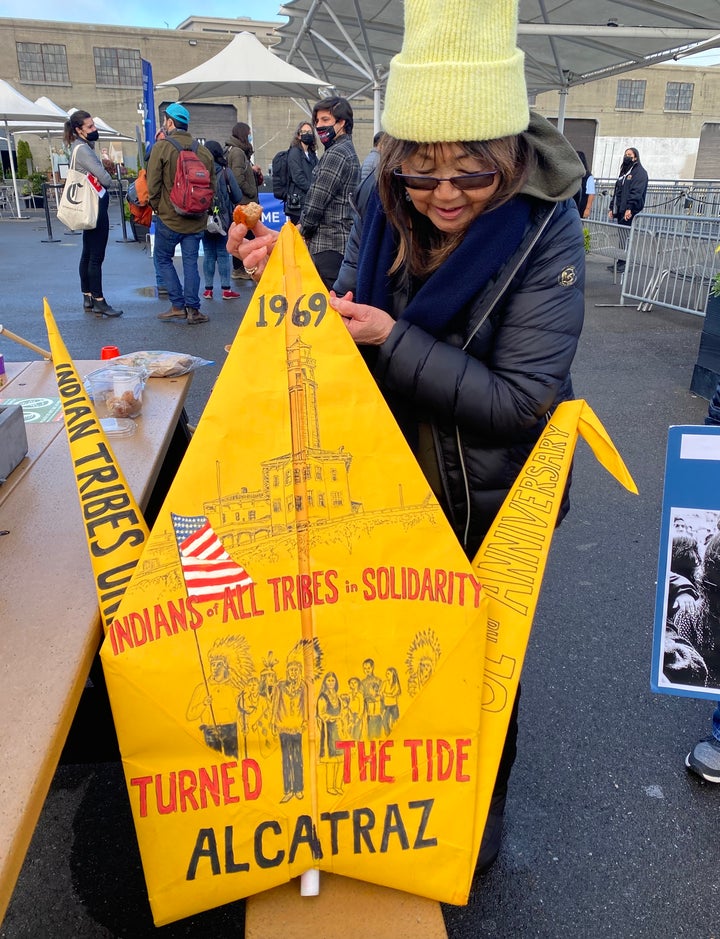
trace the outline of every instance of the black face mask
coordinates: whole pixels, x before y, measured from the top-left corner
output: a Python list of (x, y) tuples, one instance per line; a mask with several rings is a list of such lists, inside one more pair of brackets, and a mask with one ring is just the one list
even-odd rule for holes
[(332, 143), (336, 136), (336, 132), (333, 124), (328, 126), (323, 126), (316, 128), (317, 135), (324, 147), (328, 147)]
[(307, 132), (301, 134), (299, 138), (301, 142), (307, 145), (311, 145), (314, 141), (314, 134)]
[(99, 138), (99, 133), (96, 129), (95, 131), (88, 132), (85, 139), (90, 142), (96, 142)]
[(622, 164), (622, 170), (626, 171), (633, 165), (634, 161), (632, 158), (624, 157)]

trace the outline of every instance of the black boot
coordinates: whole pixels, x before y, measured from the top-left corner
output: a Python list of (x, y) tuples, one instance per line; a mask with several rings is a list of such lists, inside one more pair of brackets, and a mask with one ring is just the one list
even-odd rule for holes
[(93, 299), (91, 294), (83, 293), (83, 310), (86, 312), (92, 312), (93, 308)]
[(114, 309), (102, 298), (93, 298), (92, 312), (97, 316), (117, 317), (122, 315), (124, 311)]

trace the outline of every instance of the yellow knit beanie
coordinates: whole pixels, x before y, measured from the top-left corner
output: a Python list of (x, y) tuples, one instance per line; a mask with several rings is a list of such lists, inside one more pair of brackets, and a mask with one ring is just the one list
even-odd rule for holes
[(445, 142), (487, 140), (518, 134), (528, 128), (529, 118), (522, 52), (516, 48), (518, 0), (405, 0), (405, 29), (402, 50), (390, 62), (382, 124), (384, 130), (397, 139), (421, 142)]

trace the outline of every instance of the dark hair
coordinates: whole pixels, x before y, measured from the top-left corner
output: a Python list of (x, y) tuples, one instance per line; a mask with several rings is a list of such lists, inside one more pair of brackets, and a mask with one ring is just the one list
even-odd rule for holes
[(587, 162), (585, 152), (576, 150), (577, 155), (583, 165), (586, 174), (590, 173), (589, 172), (589, 168)]
[(227, 161), (222, 146), (218, 141), (212, 140), (207, 140), (204, 145), (211, 153), (216, 163), (217, 163), (221, 166), (227, 166)]
[[(388, 274), (404, 269), (408, 275), (424, 275), (437, 269), (457, 247), (464, 236), (464, 232), (448, 235), (440, 231), (423, 215), (418, 212), (406, 195), (407, 191), (393, 171), (422, 149), (432, 160), (443, 143), (430, 144), (398, 140), (387, 134), (383, 140), (377, 176), (379, 194), (387, 219), (399, 235), (398, 252)], [(457, 142), (466, 155), (498, 171), (499, 184), (483, 211), (490, 211), (505, 203), (519, 193), (536, 164), (536, 155), (523, 134), (487, 141)]]
[(238, 140), (240, 144), (240, 148), (246, 153), (249, 159), (253, 153), (253, 147), (249, 141), (249, 137), (251, 133), (251, 128), (246, 122), (237, 122), (232, 129), (232, 136)]
[(351, 136), (354, 122), (352, 107), (347, 99), (340, 97), (329, 97), (319, 101), (314, 105), (312, 113), (313, 124), (315, 124), (318, 111), (329, 111), (336, 120), (345, 120), (344, 132)]
[(624, 152), (623, 155), (623, 161), (625, 158), (625, 151), (630, 150), (634, 155), (637, 162), (640, 162), (639, 151), (634, 147), (626, 147)]
[(707, 591), (720, 592), (720, 535), (714, 535), (708, 542), (706, 546), (702, 569), (702, 573), (700, 581), (702, 587)]
[(310, 127), (313, 134), (313, 142), (307, 145), (309, 150), (316, 152), (317, 144), (314, 131), (313, 126), (310, 120), (303, 120), (297, 126), (290, 144), (291, 147), (295, 147), (302, 148), (302, 144), (299, 138), (300, 137), (301, 129), (306, 126)]
[(671, 570), (695, 582), (695, 574), (700, 561), (700, 557), (697, 540), (693, 537), (685, 535), (673, 537), (671, 555)]
[(385, 131), (379, 131), (374, 135), (373, 140), (373, 147), (377, 148), (378, 145), (385, 135)]
[(81, 139), (76, 131), (82, 126), (87, 119), (93, 116), (86, 111), (76, 110), (71, 115), (68, 121), (65, 122), (63, 138), (66, 145), (70, 146), (77, 139)]

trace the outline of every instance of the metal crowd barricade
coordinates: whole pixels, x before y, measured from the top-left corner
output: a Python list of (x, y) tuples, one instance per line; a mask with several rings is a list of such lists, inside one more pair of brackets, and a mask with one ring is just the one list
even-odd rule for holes
[(720, 269), (720, 256), (714, 251), (720, 242), (720, 218), (710, 218), (700, 215), (664, 215), (642, 212), (633, 221), (627, 255), (627, 266), (622, 285), (622, 301), (635, 300), (639, 302), (638, 309), (648, 311), (655, 305), (704, 316), (709, 287), (713, 277)]
[(583, 225), (589, 233), (589, 254), (608, 259), (612, 262), (614, 282), (617, 282), (618, 271), (617, 267), (618, 261), (625, 261), (628, 255), (629, 247), (629, 241), (628, 237), (632, 231), (626, 226), (620, 226), (614, 221), (603, 221), (591, 217), (583, 220)]

